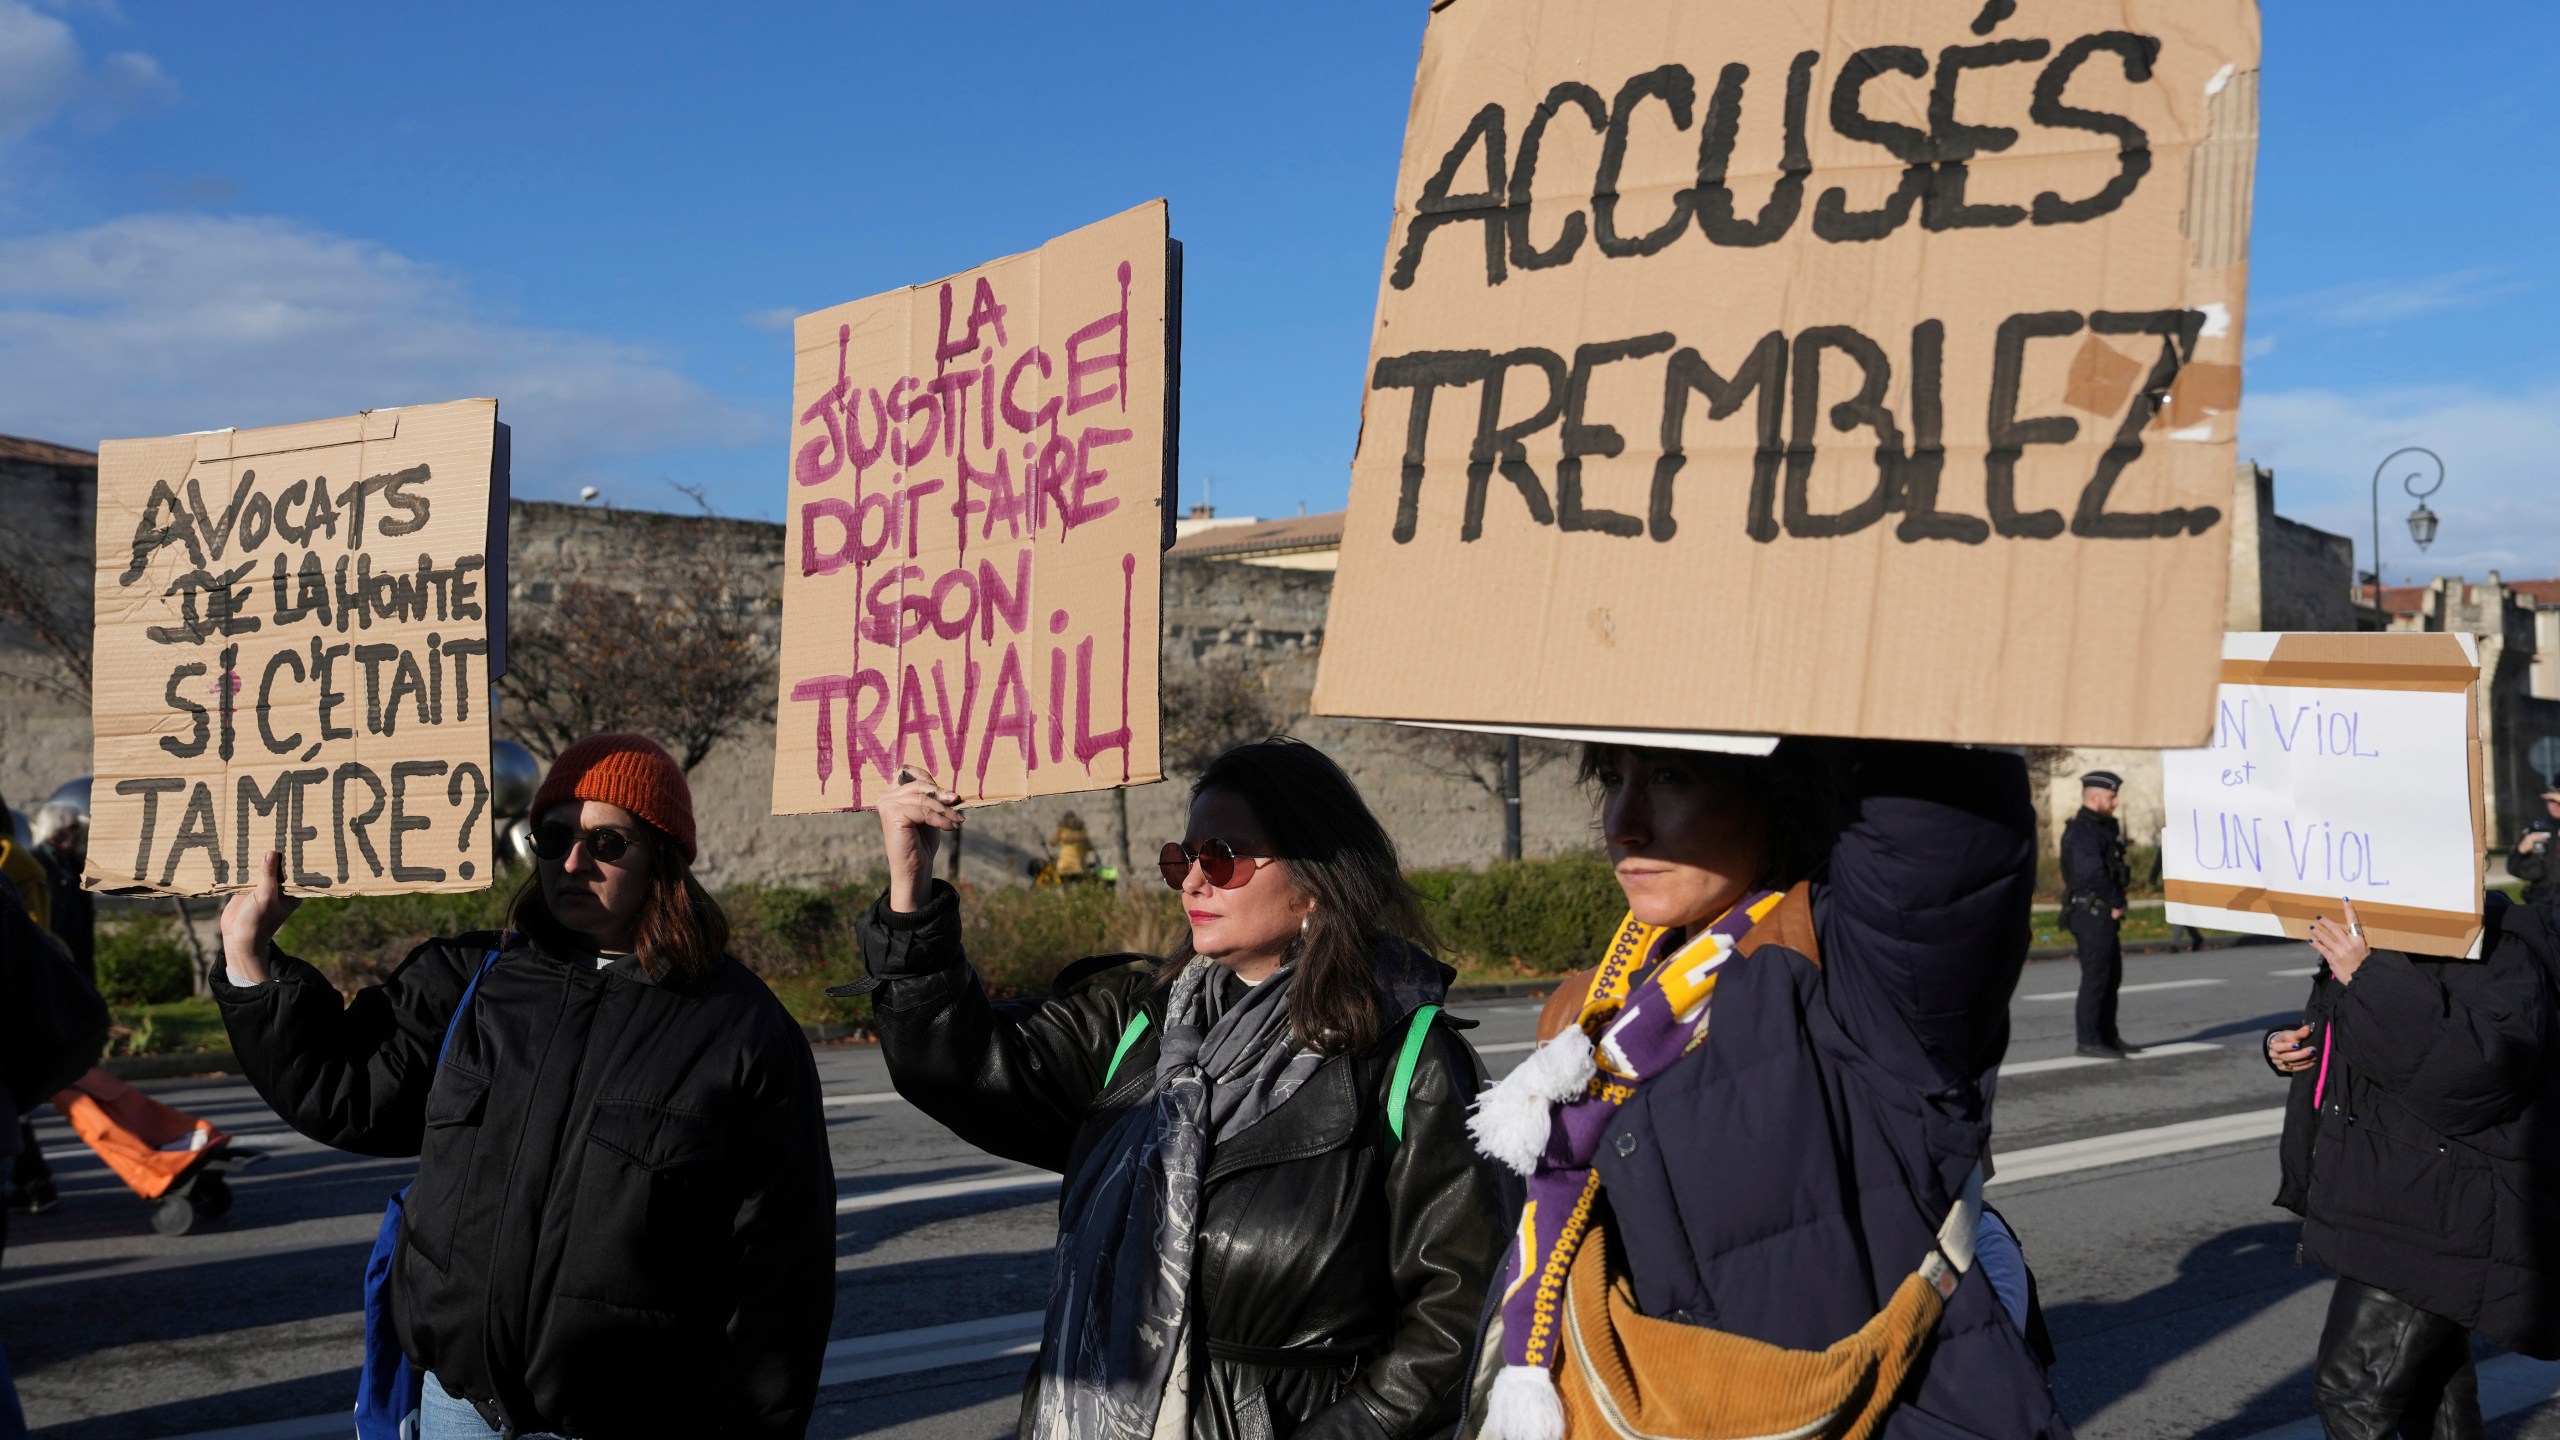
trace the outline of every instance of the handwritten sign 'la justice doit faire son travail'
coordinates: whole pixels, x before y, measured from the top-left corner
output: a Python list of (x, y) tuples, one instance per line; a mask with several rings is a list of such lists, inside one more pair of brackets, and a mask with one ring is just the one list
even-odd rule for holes
[(2041, 744), (2192, 745), (2205, 732), (2223, 604), (2240, 372), (2258, 43), (2251, 0), (2064, 0), (1697, 5), (1670, 0), (1448, 0), (1431, 8), (1382, 273), (1363, 426), (1315, 706), (1330, 715), (1543, 726), (1800, 733)]
[(108, 442), (101, 447), (97, 527), (93, 820), (85, 882), (92, 889), (203, 895), (250, 886), (268, 849), (284, 854), (286, 886), (297, 893), (362, 894), (484, 888), (490, 880), (488, 685), (503, 668), (505, 432), (492, 399), (376, 411), (309, 424)]
[(2472, 636), (2455, 634), (2249, 634), (2228, 635), (2212, 740), (2206, 747), (2164, 752), (2163, 880), (2171, 922), (2303, 938), (2315, 915), (2339, 916), (2341, 899), (2352, 899), (2374, 945), (2429, 954), (2466, 954), (2479, 941), (2483, 872), (2477, 655)]
[(802, 316), (795, 327), (797, 360), (773, 811), (784, 814), (858, 809), (904, 766), (930, 774), (969, 800), (997, 800), (1158, 780), (1158, 633), (1175, 407), (1175, 253), (1160, 200), (955, 277)]

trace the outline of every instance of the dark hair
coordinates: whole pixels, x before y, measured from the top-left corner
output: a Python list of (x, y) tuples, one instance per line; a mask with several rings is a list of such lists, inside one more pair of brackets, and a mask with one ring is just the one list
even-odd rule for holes
[[(1292, 949), (1297, 969), (1290, 996), (1292, 1030), (1299, 1043), (1322, 1054), (1358, 1053), (1376, 1042), (1382, 1027), (1380, 995), (1372, 953), (1381, 944), (1411, 944), (1436, 957), (1438, 948), (1415, 893), (1404, 878), (1396, 848), (1343, 770), (1319, 749), (1287, 736), (1228, 749), (1207, 767), (1191, 789), (1194, 800), (1210, 791), (1235, 796), (1251, 810), (1292, 883), (1316, 900), (1304, 936)], [(1158, 985), (1165, 985), (1196, 959), (1186, 936), (1159, 973)]]
[(1645, 762), (1678, 766), (1726, 795), (1762, 833), (1764, 872), (1753, 880), (1758, 888), (1785, 889), (1813, 875), (1826, 861), (1844, 819), (1840, 759), (1833, 744), (1817, 739), (1789, 738), (1767, 757), (1710, 751), (1586, 742), (1576, 776), (1584, 784), (1594, 784), (1611, 759), (1624, 750)]
[[(634, 949), (641, 966), (653, 981), (687, 981), (705, 974), (726, 951), (731, 928), (717, 900), (694, 878), (681, 848), (666, 831), (635, 815), (633, 825), (650, 857), (649, 887), (639, 914)], [(575, 946), (580, 942), (551, 913), (541, 895), (538, 867), (525, 879), (510, 907), (513, 924), (542, 941)]]

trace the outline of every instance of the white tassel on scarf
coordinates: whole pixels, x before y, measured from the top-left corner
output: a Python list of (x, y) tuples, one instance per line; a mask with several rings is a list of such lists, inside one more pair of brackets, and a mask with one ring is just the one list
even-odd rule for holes
[(1505, 1365), (1496, 1377), (1488, 1399), (1480, 1440), (1563, 1440), (1566, 1427), (1560, 1396), (1551, 1375), (1545, 1367), (1532, 1365)]
[(1549, 1140), (1554, 1106), (1583, 1096), (1595, 1073), (1592, 1040), (1579, 1026), (1570, 1026), (1543, 1044), (1508, 1075), (1479, 1096), (1467, 1125), (1479, 1151), (1525, 1177), (1533, 1172)]

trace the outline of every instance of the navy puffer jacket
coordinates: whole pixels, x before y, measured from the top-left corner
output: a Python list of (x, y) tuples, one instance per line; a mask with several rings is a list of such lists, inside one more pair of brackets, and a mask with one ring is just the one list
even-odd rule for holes
[[(1937, 1229), (1990, 1139), (1989, 1081), (2008, 1044), (2007, 1006), (2026, 954), (2035, 866), (2035, 828), (2023, 761), (2007, 753), (1931, 745), (1849, 744), (1850, 811), (1826, 867), (1748, 935), (1718, 981), (1709, 1042), (1639, 1089), (1598, 1149), (1615, 1247), (1627, 1262), (1641, 1310), (1803, 1350), (1826, 1348), (1866, 1324), (1934, 1246)], [(1883, 1433), (1886, 1440), (2059, 1439), (2070, 1434), (2036, 1361), (1977, 1267), (1963, 1278)]]

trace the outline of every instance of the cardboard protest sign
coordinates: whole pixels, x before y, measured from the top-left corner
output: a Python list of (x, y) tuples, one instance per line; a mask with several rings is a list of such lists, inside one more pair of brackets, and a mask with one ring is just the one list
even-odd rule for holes
[(1669, 0), (1442, 0), (1428, 21), (1379, 294), (1360, 443), (1315, 704), (1323, 714), (1463, 723), (2136, 746), (2195, 744), (2208, 726), (2226, 577), (2258, 59), (2251, 0), (2072, 0), (1693, 5)]
[(2169, 922), (2303, 939), (2315, 916), (2341, 917), (2341, 899), (2352, 899), (2373, 946), (2437, 955), (2472, 955), (2480, 941), (2485, 827), (2476, 640), (2461, 633), (2248, 633), (2227, 635), (2211, 742), (2204, 747), (2163, 752), (2165, 823), (2161, 859)]
[(99, 456), (93, 693), (95, 780), (85, 885), (103, 891), (200, 895), (252, 886), (268, 849), (284, 854), (287, 888), (306, 895), (481, 890), (491, 881), (488, 694), (503, 663), (507, 442), (494, 399), (472, 399), (268, 428), (105, 442)]
[(1162, 549), (1169, 543), (1178, 389), (1178, 256), (1159, 200), (962, 274), (802, 316), (798, 323), (773, 808), (776, 814), (856, 809), (907, 766), (973, 800), (998, 800), (1158, 780), (1158, 652)]

